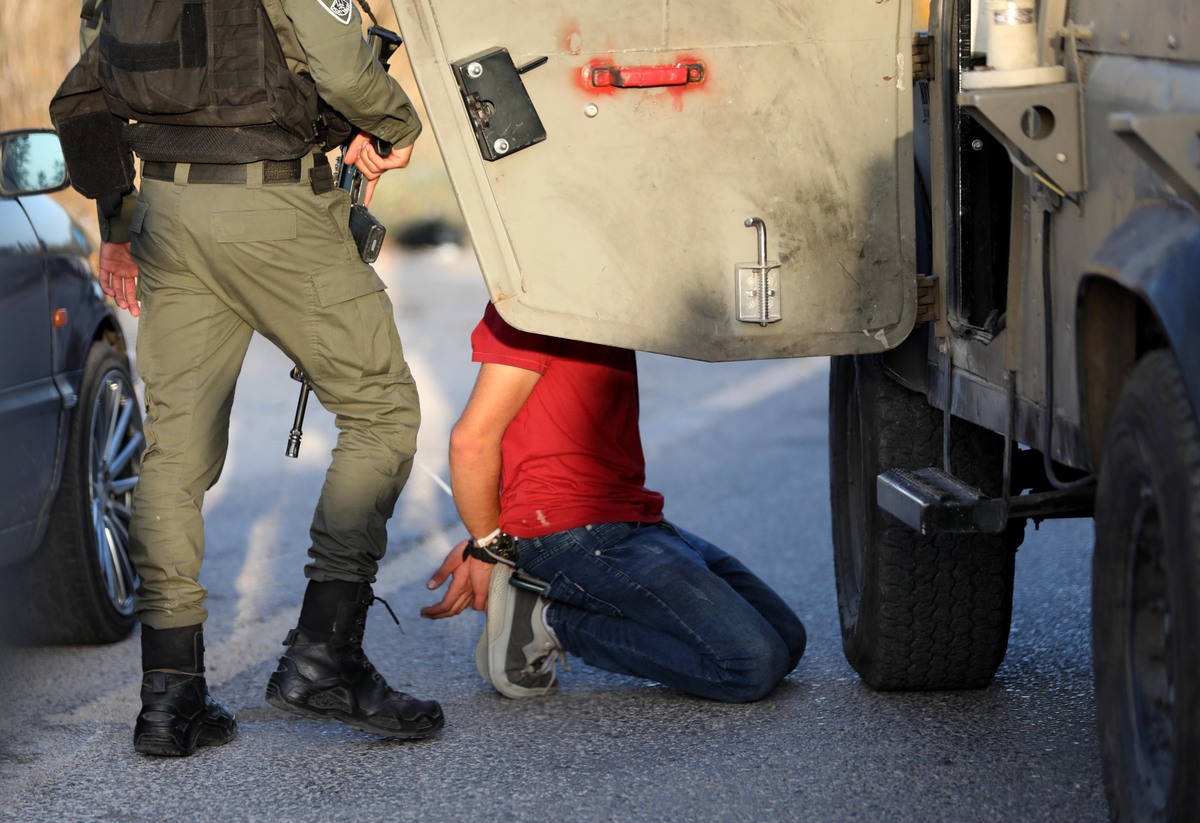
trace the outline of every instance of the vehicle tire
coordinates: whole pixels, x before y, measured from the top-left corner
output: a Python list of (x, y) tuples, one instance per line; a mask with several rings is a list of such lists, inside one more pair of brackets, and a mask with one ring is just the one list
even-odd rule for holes
[(1200, 424), (1186, 394), (1180, 370), (1171, 353), (1161, 349), (1146, 355), (1137, 365), (1114, 412), (1103, 449), (1096, 501), (1096, 540), (1093, 568), (1093, 653), (1101, 750), (1111, 814), (1118, 821), (1200, 820), (1200, 791), (1194, 779), (1200, 766), (1200, 554)]
[[(922, 396), (885, 375), (880, 356), (846, 356), (832, 358), (830, 382), (830, 472), (835, 578), (845, 657), (869, 687), (879, 690), (973, 689), (989, 685), (1006, 652), (1011, 616), (1015, 552), (1023, 534), (1023, 524), (1011, 524), (1004, 535), (946, 534), (922, 536), (876, 506), (876, 477), (889, 468), (929, 468), (942, 464), (942, 414)], [(958, 477), (994, 497), (1002, 492), (1004, 438), (965, 421), (955, 420), (951, 428), (952, 469)]]
[(145, 443), (141, 415), (126, 359), (105, 342), (96, 342), (87, 356), (77, 405), (72, 412), (61, 480), (44, 540), (30, 560), (13, 570), (14, 594), (20, 605), (8, 622), (7, 633), (15, 642), (31, 644), (91, 644), (113, 642), (128, 636), (135, 623), (133, 596), (138, 581), (128, 556), (130, 509)]

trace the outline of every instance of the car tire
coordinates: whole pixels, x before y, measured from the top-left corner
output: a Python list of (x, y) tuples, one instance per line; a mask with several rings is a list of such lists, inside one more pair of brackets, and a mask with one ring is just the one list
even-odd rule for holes
[(8, 622), (6, 634), (16, 642), (31, 644), (93, 644), (114, 642), (129, 635), (135, 623), (133, 596), (138, 581), (128, 556), (130, 510), (145, 441), (139, 404), (134, 392), (128, 361), (106, 342), (96, 342), (88, 354), (80, 387), (79, 400), (71, 415), (61, 480), (42, 544), (28, 561), (13, 570), (11, 593), (19, 605)]
[[(1016, 549), (1023, 534), (1023, 523), (1013, 523), (1003, 535), (941, 534), (922, 536), (882, 510), (876, 505), (876, 477), (886, 469), (941, 466), (942, 414), (919, 393), (911, 391), (886, 375), (880, 356), (845, 356), (832, 358), (830, 382), (830, 474), (835, 576), (844, 654), (868, 686), (877, 690), (930, 690), (980, 688), (989, 685), (1005, 655), (1010, 626)], [(959, 478), (991, 495), (1001, 494), (1004, 438), (957, 419), (951, 428), (952, 468)]]
[(1095, 551), (1093, 561), (1093, 644), (1097, 710), (1106, 787), (1113, 820), (1200, 820), (1200, 795), (1194, 779), (1200, 764), (1200, 602), (1196, 594), (1200, 589), (1200, 425), (1186, 393), (1180, 369), (1170, 352), (1161, 349), (1146, 355), (1136, 366), (1114, 412), (1105, 440), (1097, 490)]

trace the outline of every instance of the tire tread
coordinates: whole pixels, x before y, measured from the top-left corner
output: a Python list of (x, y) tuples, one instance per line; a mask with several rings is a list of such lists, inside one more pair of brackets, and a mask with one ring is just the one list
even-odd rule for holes
[[(1005, 654), (1010, 625), (1015, 552), (1022, 532), (1015, 526), (1003, 535), (940, 534), (923, 537), (877, 508), (875, 528), (867, 527), (864, 533), (878, 535), (874, 546), (865, 548), (864, 586), (857, 618), (847, 621), (848, 609), (843, 606), (843, 644), (848, 659), (870, 687), (881, 690), (977, 689), (990, 683)], [(857, 368), (858, 383), (874, 416), (878, 469), (935, 467), (941, 464), (941, 412), (929, 405), (924, 397), (886, 377), (877, 358), (846, 358), (834, 368)], [(951, 426), (952, 466), (959, 477), (990, 495), (1001, 494), (1003, 438), (957, 418)], [(831, 475), (835, 542), (849, 542), (851, 532), (838, 523), (852, 513), (845, 496), (846, 446), (836, 447), (838, 431), (831, 430)], [(838, 429), (837, 411), (842, 408), (831, 377), (831, 428)], [(874, 476), (858, 481), (869, 483), (868, 505), (874, 507)], [(865, 411), (863, 425), (870, 425), (871, 414)], [(854, 550), (843, 544), (841, 552)]]

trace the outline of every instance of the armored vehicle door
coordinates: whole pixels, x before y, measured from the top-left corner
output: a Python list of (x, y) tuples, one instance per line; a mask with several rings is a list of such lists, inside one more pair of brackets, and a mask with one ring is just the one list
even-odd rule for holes
[(393, 0), (413, 68), (493, 300), (504, 318), (520, 329), (712, 361), (878, 351), (898, 344), (912, 329), (916, 311), (913, 223), (911, 0), (857, 0), (845, 3), (792, 0), (750, 4), (711, 0), (611, 0), (603, 4), (539, 0), (481, 3), (464, 0)]

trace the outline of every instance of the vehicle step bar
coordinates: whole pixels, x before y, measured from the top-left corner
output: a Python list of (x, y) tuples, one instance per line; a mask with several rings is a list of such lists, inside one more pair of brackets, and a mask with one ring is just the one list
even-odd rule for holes
[(1094, 488), (1045, 491), (1005, 498), (994, 498), (937, 468), (907, 469), (896, 468), (880, 474), (877, 479), (877, 502), (879, 507), (921, 534), (949, 533), (998, 533), (1004, 531), (1010, 520), (1032, 518), (1036, 520), (1063, 517), (1082, 517), (1091, 515), (1094, 501)]

